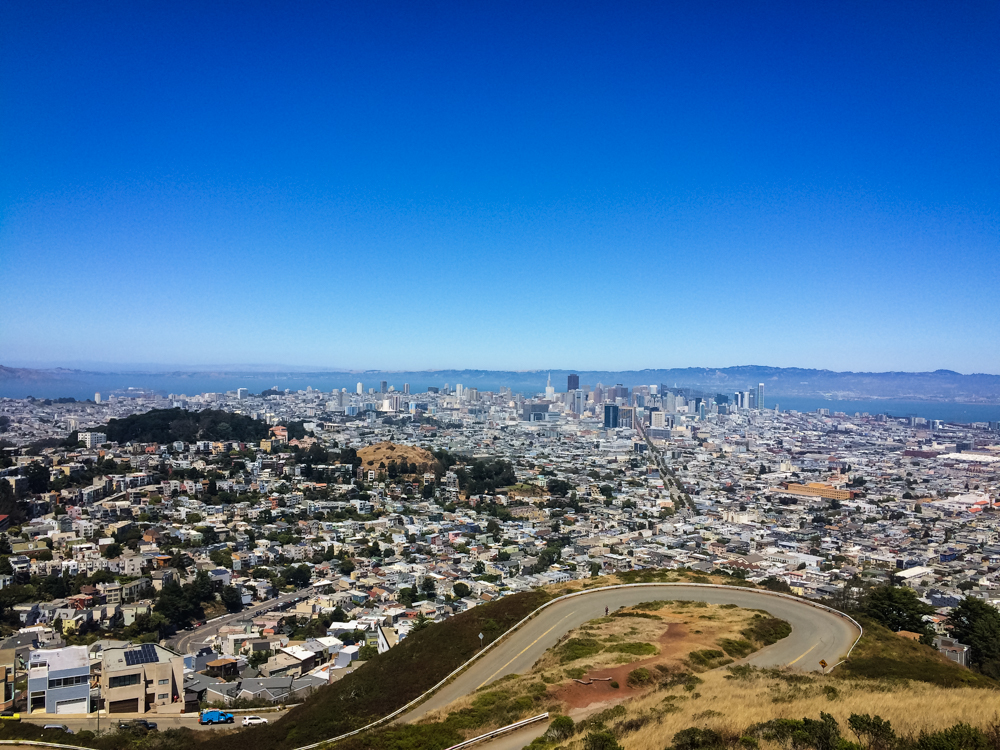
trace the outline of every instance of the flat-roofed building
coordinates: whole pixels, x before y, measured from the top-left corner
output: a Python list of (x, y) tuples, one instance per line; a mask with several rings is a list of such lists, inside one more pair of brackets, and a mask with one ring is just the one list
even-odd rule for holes
[(117, 648), (104, 649), (102, 657), (101, 689), (108, 713), (140, 713), (179, 714), (184, 710), (183, 656), (158, 644), (140, 644)]

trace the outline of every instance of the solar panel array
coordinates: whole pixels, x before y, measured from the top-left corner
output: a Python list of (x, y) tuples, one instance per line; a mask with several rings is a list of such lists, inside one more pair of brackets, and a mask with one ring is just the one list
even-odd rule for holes
[(132, 666), (149, 663), (156, 663), (158, 660), (155, 645), (151, 644), (143, 644), (137, 649), (126, 651), (124, 655), (127, 666)]

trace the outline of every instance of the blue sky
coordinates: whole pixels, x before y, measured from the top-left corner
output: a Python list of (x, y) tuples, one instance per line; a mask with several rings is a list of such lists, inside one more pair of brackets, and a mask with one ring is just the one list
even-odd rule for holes
[(612, 369), (759, 364), (837, 369), (1000, 372), (1000, 117), (1000, 6), (993, 2), (775, 3), (50, 3), (42, 1), (0, 6), (0, 364), (113, 362), (194, 364), (275, 363), (352, 368)]

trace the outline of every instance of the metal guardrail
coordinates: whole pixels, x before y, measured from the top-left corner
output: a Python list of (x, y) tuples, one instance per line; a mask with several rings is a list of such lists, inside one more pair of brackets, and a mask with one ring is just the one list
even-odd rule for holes
[(486, 741), (529, 725), (549, 718), (549, 712), (544, 713), (498, 729), (462, 742), (445, 749), (448, 750), (460, 750), (471, 746), (482, 741)]
[(89, 748), (82, 748), (79, 746), (61, 744), (25, 739), (17, 739), (13, 740), (0, 740), (0, 745), (21, 746), (46, 747), (57, 748), (64, 748), (68, 750), (93, 750)]

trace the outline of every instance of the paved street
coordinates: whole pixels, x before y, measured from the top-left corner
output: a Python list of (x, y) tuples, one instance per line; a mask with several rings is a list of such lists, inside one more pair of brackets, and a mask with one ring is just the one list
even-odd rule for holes
[[(100, 717), (100, 730), (116, 728), (119, 722), (142, 718), (157, 724), (160, 730), (183, 727), (199, 730), (242, 728), (240, 723), (244, 715), (255, 715), (249, 712), (245, 714), (234, 714), (235, 720), (234, 725), (203, 726), (198, 723), (198, 714), (189, 714), (177, 716), (165, 716), (153, 714), (115, 714), (110, 716), (102, 713)], [(21, 720), (39, 725), (52, 724), (64, 724), (75, 732), (85, 729), (95, 731), (99, 728), (96, 714), (84, 715), (51, 715), (39, 714), (32, 716), (25, 716)], [(283, 711), (262, 712), (258, 714), (272, 723), (288, 712)]]
[(238, 613), (225, 615), (205, 623), (200, 627), (187, 631), (182, 631), (165, 642), (167, 646), (181, 653), (193, 652), (203, 645), (216, 634), (222, 626), (241, 620), (250, 618), (275, 608), (280, 604), (292, 601), (308, 594), (308, 589), (296, 592), (285, 594), (277, 598), (255, 604)]

